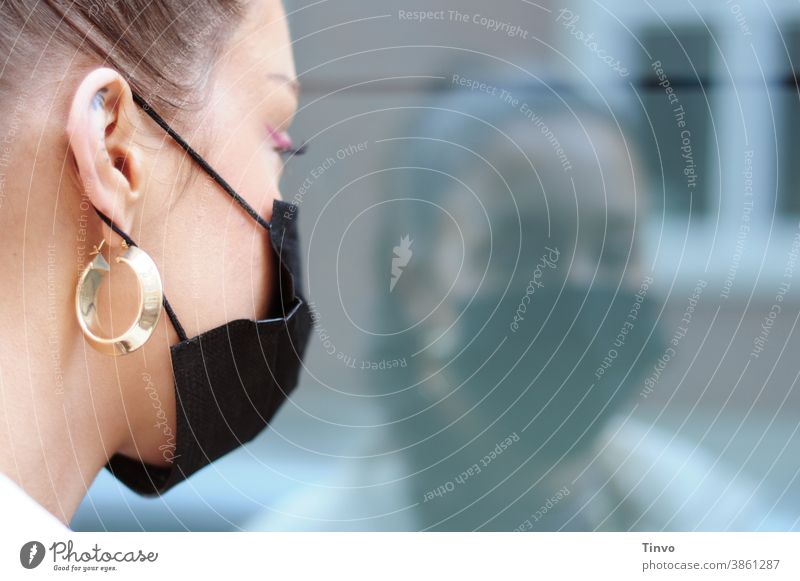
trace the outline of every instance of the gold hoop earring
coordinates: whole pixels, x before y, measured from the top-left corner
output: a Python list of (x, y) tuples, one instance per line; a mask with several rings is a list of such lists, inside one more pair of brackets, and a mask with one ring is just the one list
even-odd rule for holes
[(76, 291), (76, 311), (79, 324), (86, 339), (93, 348), (107, 355), (118, 356), (128, 354), (142, 347), (150, 338), (159, 320), (163, 305), (163, 290), (161, 278), (155, 263), (149, 255), (137, 247), (123, 244), (126, 249), (123, 255), (116, 258), (115, 262), (127, 264), (137, 277), (140, 290), (139, 314), (136, 320), (122, 335), (114, 338), (100, 338), (90, 330), (97, 317), (96, 301), (99, 288), (105, 276), (110, 270), (109, 264), (101, 253), (105, 240), (91, 253), (96, 255), (81, 274)]

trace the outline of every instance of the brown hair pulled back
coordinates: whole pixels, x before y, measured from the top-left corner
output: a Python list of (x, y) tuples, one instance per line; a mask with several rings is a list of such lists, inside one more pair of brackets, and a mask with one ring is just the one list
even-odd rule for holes
[(181, 110), (201, 103), (214, 59), (234, 25), (238, 23), (245, 1), (238, 0), (0, 0), (0, 103), (6, 109), (34, 72), (58, 74), (74, 63), (108, 66), (117, 70), (127, 79), (133, 90), (139, 93), (163, 114), (172, 117)]

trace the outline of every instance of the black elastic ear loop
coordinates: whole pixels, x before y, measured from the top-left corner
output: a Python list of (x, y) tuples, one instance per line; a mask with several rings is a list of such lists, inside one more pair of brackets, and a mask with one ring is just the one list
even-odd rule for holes
[(182, 148), (189, 154), (192, 159), (206, 171), (223, 189), (230, 196), (254, 219), (262, 226), (268, 229), (271, 229), (271, 224), (265, 220), (203, 159), (178, 133), (174, 131), (164, 119), (140, 96), (136, 92), (132, 92), (133, 99), (140, 107), (146, 113)]
[[(167, 299), (166, 295), (164, 293), (162, 304), (175, 329), (180, 341), (182, 342), (187, 340), (187, 336), (184, 330)], [(125, 233), (120, 229), (103, 213), (95, 208), (96, 212), (103, 221), (117, 234), (123, 239), (128, 246), (138, 247), (138, 245)]]

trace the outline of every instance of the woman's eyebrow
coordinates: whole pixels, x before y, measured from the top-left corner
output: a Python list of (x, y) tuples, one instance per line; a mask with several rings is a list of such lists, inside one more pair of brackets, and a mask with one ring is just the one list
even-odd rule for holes
[(299, 81), (288, 76), (284, 74), (276, 73), (271, 73), (267, 74), (267, 79), (277, 82), (288, 85), (289, 87), (295, 95), (295, 97), (299, 99), (301, 91), (301, 87)]

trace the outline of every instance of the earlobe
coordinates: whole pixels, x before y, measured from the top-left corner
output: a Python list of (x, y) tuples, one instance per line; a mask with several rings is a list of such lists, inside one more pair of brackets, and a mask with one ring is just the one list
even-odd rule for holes
[[(84, 191), (94, 206), (125, 231), (131, 230), (142, 180), (140, 153), (133, 140), (138, 114), (128, 83), (118, 72), (108, 68), (98, 68), (86, 75), (78, 87), (72, 101), (66, 129), (70, 149), (74, 157)], [(110, 240), (110, 229), (105, 235)]]

